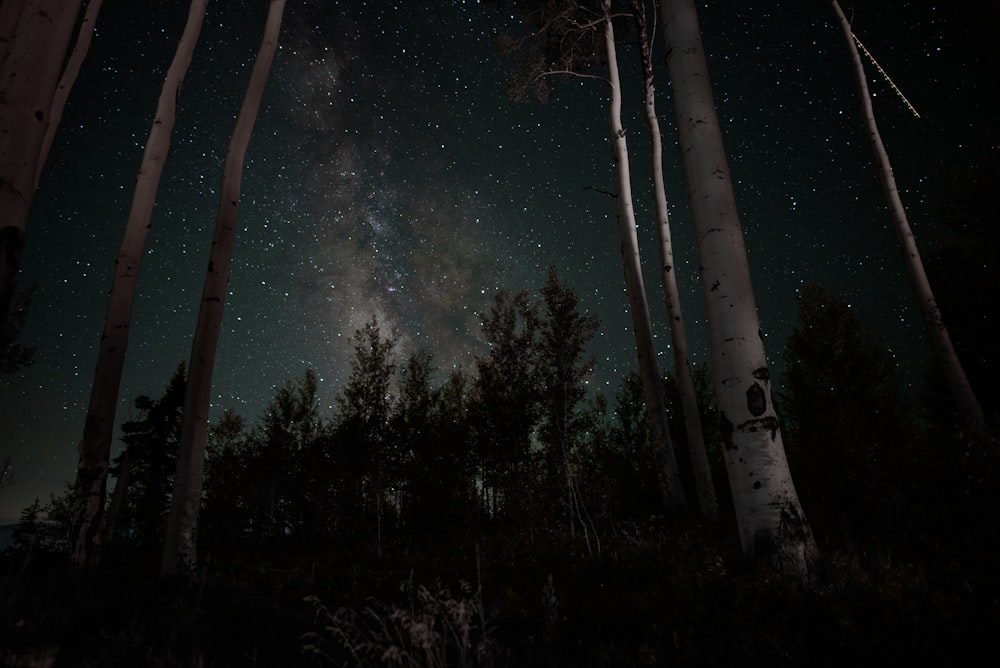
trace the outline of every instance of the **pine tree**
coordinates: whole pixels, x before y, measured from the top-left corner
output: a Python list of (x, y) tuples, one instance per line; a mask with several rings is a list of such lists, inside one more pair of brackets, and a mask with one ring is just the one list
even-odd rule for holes
[(599, 319), (594, 315), (581, 312), (577, 293), (558, 277), (555, 267), (550, 267), (546, 284), (542, 288), (544, 311), (539, 338), (542, 412), (541, 441), (548, 447), (545, 453), (546, 487), (551, 497), (554, 490), (563, 490), (554, 498), (559, 499), (568, 516), (571, 536), (575, 538), (578, 523), (589, 541), (590, 525), (578, 484), (575, 461), (584, 425), (581, 410), (587, 394), (587, 383), (596, 362), (586, 351), (587, 345), (599, 329)]
[(395, 352), (397, 337), (394, 333), (383, 337), (378, 320), (374, 315), (362, 330), (356, 330), (353, 339), (355, 355), (351, 362), (351, 374), (346, 385), (336, 396), (338, 411), (336, 433), (337, 447), (340, 451), (338, 459), (344, 470), (341, 513), (347, 521), (374, 516), (376, 554), (380, 559), (383, 555), (383, 521), (387, 511), (386, 496), (391, 460), (390, 419), (393, 413), (396, 399), (393, 393), (393, 381), (397, 366)]

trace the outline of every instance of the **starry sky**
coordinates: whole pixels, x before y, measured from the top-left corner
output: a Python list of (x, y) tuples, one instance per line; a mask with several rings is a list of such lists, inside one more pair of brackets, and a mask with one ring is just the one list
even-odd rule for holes
[[(605, 88), (592, 80), (561, 80), (549, 104), (513, 104), (506, 95), (507, 64), (496, 55), (492, 38), (517, 26), (512, 17), (460, 0), (338, 2), (334, 0), (289, 0), (276, 58), (247, 158), (233, 268), (213, 386), (213, 415), (231, 407), (253, 422), (280, 386), (313, 367), (321, 378), (320, 398), (330, 418), (351, 357), (350, 335), (373, 315), (400, 334), (400, 354), (422, 346), (432, 351), (438, 369), (472, 368), (479, 352), (478, 315), (498, 288), (538, 290), (553, 264), (603, 323), (591, 349), (598, 361), (594, 384), (612, 396), (622, 376), (636, 366), (612, 199), (587, 188), (613, 189), (613, 162), (607, 138)], [(905, 377), (915, 388), (926, 365), (926, 351), (864, 136), (843, 38), (827, 3), (714, 0), (697, 3), (769, 355), (780, 372), (781, 349), (795, 322), (796, 288), (817, 279), (851, 304), (895, 351)], [(33, 367), (0, 380), (0, 455), (12, 457), (14, 480), (0, 491), (0, 522), (16, 518), (21, 508), (72, 481), (113, 268), (155, 103), (188, 10), (184, 0), (106, 0), (91, 50), (67, 108), (31, 213), (19, 284), (39, 284), (21, 342), (38, 347)], [(263, 0), (213, 0), (179, 103), (177, 120), (142, 268), (116, 422), (128, 419), (136, 395), (159, 397), (177, 364), (188, 359), (214, 221), (224, 154), (259, 42), (267, 5)], [(916, 118), (866, 60), (876, 113), (918, 243), (936, 235), (934, 170), (967, 168), (998, 148), (995, 22), (978, 3), (859, 0), (843, 3), (859, 37), (921, 114)], [(659, 284), (638, 57), (626, 36), (619, 50), (640, 242), (647, 265), (646, 282), (664, 370), (672, 361)], [(705, 362), (708, 353), (693, 239), (664, 63), (657, 58), (658, 98), (678, 277), (695, 361)]]

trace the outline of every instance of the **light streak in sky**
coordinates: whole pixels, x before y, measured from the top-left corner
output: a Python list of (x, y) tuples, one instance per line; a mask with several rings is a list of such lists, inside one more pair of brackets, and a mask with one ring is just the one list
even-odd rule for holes
[(920, 118), (919, 113), (885, 71), (879, 64), (872, 55), (862, 43), (858, 37), (852, 31), (852, 36), (858, 46), (874, 65), (899, 97), (915, 117)]

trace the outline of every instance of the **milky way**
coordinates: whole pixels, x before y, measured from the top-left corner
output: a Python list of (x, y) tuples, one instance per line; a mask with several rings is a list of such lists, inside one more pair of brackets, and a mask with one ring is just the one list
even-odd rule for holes
[[(281, 384), (313, 367), (321, 378), (320, 398), (331, 417), (334, 395), (347, 376), (351, 334), (372, 316), (398, 333), (401, 354), (426, 346), (439, 369), (471, 368), (480, 344), (477, 315), (498, 288), (537, 290), (554, 264), (604, 325), (591, 350), (598, 359), (597, 385), (613, 393), (622, 375), (635, 365), (612, 200), (599, 192), (613, 183), (602, 83), (578, 80), (560, 81), (549, 104), (514, 105), (506, 98), (505, 67), (491, 41), (515, 22), (470, 2), (342, 3), (289, 1), (278, 52), (247, 159), (233, 269), (213, 387), (213, 414), (229, 406), (253, 422)], [(794, 320), (796, 288), (816, 278), (849, 300), (898, 352), (909, 378), (919, 378), (925, 360), (920, 328), (905, 284), (861, 125), (842, 38), (825, 3), (788, 3), (779, 15), (766, 3), (727, 2), (698, 6), (770, 356), (776, 361)], [(39, 284), (23, 340), (39, 348), (33, 368), (0, 380), (0, 456), (10, 453), (17, 473), (13, 484), (0, 492), (0, 519), (11, 518), (36, 495), (45, 498), (73, 476), (113, 263), (156, 98), (186, 13), (185, 3), (106, 1), (89, 59), (73, 92), (30, 218), (20, 285)], [(123, 421), (138, 394), (160, 395), (176, 365), (189, 354), (216, 208), (222, 161), (262, 29), (266, 2), (215, 0), (180, 97), (177, 123), (141, 276), (118, 416)], [(990, 101), (997, 94), (970, 21), (957, 10), (893, 3), (855, 2), (856, 32), (922, 114), (916, 120), (873, 68), (870, 76), (878, 117), (917, 236), (932, 235), (935, 197), (930, 177), (936, 167), (971, 165), (997, 138)], [(665, 73), (659, 59), (657, 73), (676, 261), (695, 359), (707, 359), (694, 249)], [(671, 360), (659, 289), (638, 68), (626, 35), (620, 53), (640, 236), (663, 367)]]

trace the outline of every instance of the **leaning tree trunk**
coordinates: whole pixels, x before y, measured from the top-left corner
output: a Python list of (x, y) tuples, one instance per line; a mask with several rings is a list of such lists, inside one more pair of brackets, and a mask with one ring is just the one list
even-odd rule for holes
[(96, 22), (104, 0), (89, 0), (78, 33), (77, 39), (54, 93), (49, 116), (50, 121), (42, 142), (35, 178), (35, 188), (37, 189), (56, 132), (61, 121), (63, 112), (70, 93), (78, 77), (80, 70), (89, 50), (96, 27)]
[(70, 535), (70, 558), (79, 566), (94, 566), (99, 561), (101, 524), (106, 494), (106, 485), (113, 428), (140, 264), (151, 225), (152, 212), (175, 121), (177, 99), (184, 76), (189, 67), (205, 16), (208, 0), (192, 0), (186, 24), (164, 82), (138, 174), (127, 225), (117, 258), (84, 431), (79, 447), (79, 461), (75, 487), (75, 506)]
[(611, 1), (604, 0), (603, 5), (605, 13), (604, 28), (610, 87), (608, 122), (615, 163), (617, 187), (617, 214), (627, 293), (629, 299), (648, 420), (653, 446), (661, 461), (660, 479), (665, 506), (668, 510), (685, 508), (686, 504), (669, 430), (666, 412), (662, 377), (657, 363), (648, 304), (642, 274), (632, 199), (628, 152), (624, 129), (621, 124), (621, 90), (614, 34), (611, 18)]
[(698, 245), (702, 284), (707, 314), (715, 389), (721, 415), (726, 463), (744, 552), (753, 560), (788, 576), (804, 576), (819, 554), (794, 487), (784, 451), (781, 431), (771, 396), (768, 367), (750, 277), (748, 261), (706, 64), (694, 0), (665, 0), (661, 5), (669, 72), (672, 81), (676, 116)]
[(262, 42), (256, 58), (244, 100), (233, 132), (224, 166), (219, 209), (195, 335), (192, 346), (177, 469), (161, 567), (162, 575), (190, 571), (197, 564), (196, 544), (197, 526), (200, 507), (212, 377), (229, 277), (237, 224), (242, 174), (246, 152), (261, 102), (265, 85), (275, 53), (286, 0), (271, 0), (266, 20)]
[(964, 425), (973, 433), (982, 433), (985, 427), (983, 413), (954, 348), (926, 275), (919, 252), (897, 189), (889, 159), (878, 130), (863, 65), (850, 24), (836, 0), (830, 1), (839, 20), (849, 51), (858, 88), (862, 113), (890, 216), (891, 223), (899, 244), (904, 265), (911, 287), (916, 297), (930, 345), (941, 368)]
[(16, 277), (25, 240), (26, 222), (33, 199), (41, 144), (51, 121), (49, 111), (82, 0), (6, 0), (0, 7), (0, 133), (0, 323), (6, 321), (16, 288)]
[(639, 0), (631, 0), (640, 44), (640, 55), (644, 78), (644, 102), (651, 143), (651, 164), (660, 248), (660, 271), (674, 354), (675, 371), (681, 403), (681, 407), (692, 463), (694, 479), (701, 515), (710, 520), (718, 519), (719, 510), (706, 448), (689, 355), (672, 250), (672, 242), (662, 165), (662, 139), (655, 107), (652, 47), (647, 35), (644, 9), (645, 5)]

